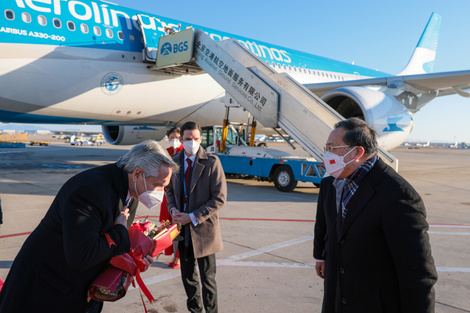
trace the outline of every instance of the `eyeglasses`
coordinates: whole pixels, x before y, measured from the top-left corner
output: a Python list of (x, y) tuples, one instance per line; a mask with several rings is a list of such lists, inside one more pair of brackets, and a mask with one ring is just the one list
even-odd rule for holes
[(337, 146), (333, 146), (325, 145), (324, 148), (324, 152), (331, 152), (332, 154), (333, 150), (333, 149), (340, 148), (346, 148), (351, 146), (349, 145)]

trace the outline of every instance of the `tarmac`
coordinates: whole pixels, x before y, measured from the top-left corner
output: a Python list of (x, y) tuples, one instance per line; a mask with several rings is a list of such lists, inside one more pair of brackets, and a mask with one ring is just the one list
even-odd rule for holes
[[(228, 201), (220, 213), (224, 250), (217, 254), (217, 275), (219, 311), (239, 313), (244, 312), (320, 312), (323, 293), (323, 281), (315, 275), (313, 256), (313, 233), (318, 189), (311, 184), (301, 182), (292, 193), (284, 193), (277, 190), (272, 183), (230, 178), (228, 182)], [(436, 313), (470, 312), (470, 154), (470, 150), (421, 148), (412, 150), (396, 149), (391, 152), (399, 159), (399, 171), (423, 197), (427, 210), (433, 254), (440, 278), (436, 286)], [(77, 147), (49, 137), (50, 145), (0, 149), (0, 193), (3, 212), (3, 224), (0, 229), (0, 278), (5, 279), (12, 263), (27, 236), (41, 220), (62, 184), (72, 176), (88, 168), (111, 163), (129, 150), (131, 146), (87, 146)], [(148, 313), (186, 312), (186, 299), (179, 270), (167, 267), (170, 256), (161, 256), (142, 276), (149, 290), (157, 301), (152, 303), (145, 300)], [(103, 313), (144, 312), (139, 289), (130, 289), (125, 297), (117, 302), (105, 304)], [(158, 221), (159, 210), (150, 211), (140, 205), (137, 215)], [(269, 147), (291, 150), (285, 144), (273, 143)], [(294, 154), (305, 155), (304, 151), (297, 149)], [(162, 142), (163, 146), (168, 147), (168, 142)]]

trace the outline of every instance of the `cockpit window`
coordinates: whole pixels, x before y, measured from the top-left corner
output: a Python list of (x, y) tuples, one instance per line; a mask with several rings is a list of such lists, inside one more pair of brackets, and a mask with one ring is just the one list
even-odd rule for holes
[(13, 20), (15, 17), (14, 12), (11, 10), (6, 10), (5, 13), (5, 17), (10, 20)]

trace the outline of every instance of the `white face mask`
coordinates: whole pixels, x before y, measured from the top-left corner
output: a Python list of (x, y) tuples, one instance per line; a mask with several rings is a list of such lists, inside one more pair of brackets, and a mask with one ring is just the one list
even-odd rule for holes
[(176, 150), (181, 144), (180, 140), (176, 138), (175, 139), (171, 139), (170, 142), (170, 143), (173, 148), (174, 149)]
[(326, 170), (326, 174), (338, 178), (344, 170), (345, 166), (349, 164), (355, 160), (353, 159), (345, 164), (344, 159), (345, 155), (346, 156), (353, 151), (355, 147), (352, 149), (347, 153), (343, 156), (339, 156), (331, 152), (327, 151), (324, 156), (324, 163)]
[(198, 150), (200, 145), (197, 141), (191, 140), (189, 141), (185, 141), (183, 142), (183, 146), (186, 152), (190, 155), (194, 155)]
[[(138, 201), (145, 205), (148, 209), (152, 209), (152, 208), (161, 204), (163, 200), (164, 192), (163, 190), (158, 190), (148, 191), (146, 185), (145, 174), (143, 174), (144, 182), (146, 190), (145, 192), (144, 192), (140, 195), (138, 195)], [(136, 181), (135, 183), (135, 188), (136, 194), (138, 194), (136, 185)]]

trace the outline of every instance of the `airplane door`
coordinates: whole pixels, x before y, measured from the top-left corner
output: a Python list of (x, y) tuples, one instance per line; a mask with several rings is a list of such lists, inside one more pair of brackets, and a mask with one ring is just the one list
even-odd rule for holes
[(157, 29), (156, 19), (147, 15), (137, 14), (138, 23), (141, 29), (144, 43), (144, 61), (155, 62), (157, 54), (158, 48), (158, 42), (161, 35)]

